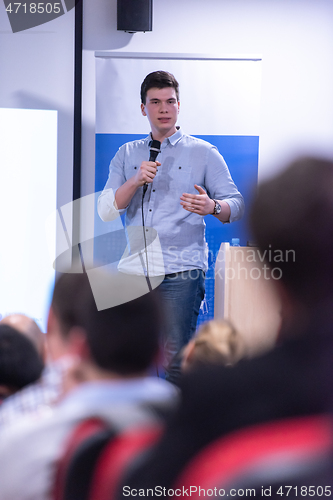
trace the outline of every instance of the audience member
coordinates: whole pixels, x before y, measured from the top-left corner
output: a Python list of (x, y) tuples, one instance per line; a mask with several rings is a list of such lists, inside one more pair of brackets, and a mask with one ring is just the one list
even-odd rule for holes
[(278, 347), (253, 359), (242, 359), (232, 369), (217, 365), (191, 371), (184, 376), (181, 385), (183, 401), (161, 440), (146, 460), (126, 480), (127, 487), (138, 489), (153, 488), (157, 485), (168, 488), (174, 486), (177, 477), (187, 463), (204, 447), (219, 437), (241, 428), (278, 419), (318, 415), (332, 410), (333, 366), (332, 359), (333, 339), (333, 161), (309, 157), (298, 159), (275, 178), (267, 181), (261, 185), (251, 213), (252, 230), (262, 254), (266, 256), (267, 263), (280, 268), (280, 279), (275, 281), (282, 304), (283, 323)]
[[(23, 315), (15, 314), (5, 317), (0, 323), (16, 324), (25, 335), (32, 336), (47, 356), (47, 362), (44, 370), (39, 380), (19, 391), (7, 399), (0, 408), (0, 428), (11, 425), (19, 419), (30, 414), (37, 415), (44, 413), (49, 413), (50, 409), (58, 402), (64, 391), (65, 380), (67, 385), (67, 372), (71, 369), (73, 362), (73, 357), (68, 349), (67, 337), (70, 330), (74, 325), (74, 317), (72, 312), (75, 306), (75, 300), (80, 288), (80, 281), (70, 280), (64, 287), (60, 283), (55, 287), (48, 316), (47, 335), (45, 336), (33, 320)], [(43, 348), (41, 342), (42, 338), (44, 342)]]
[(204, 323), (200, 326), (196, 334), (183, 349), (182, 356), (182, 370), (185, 371), (200, 366), (210, 364), (220, 364), (228, 366), (234, 365), (245, 353), (245, 348), (243, 340), (239, 333), (230, 322), (223, 320), (212, 320)]
[(52, 413), (36, 420), (30, 419), (12, 426), (0, 435), (0, 468), (1, 472), (0, 495), (1, 500), (41, 500), (50, 498), (56, 465), (68, 436), (77, 423), (86, 417), (99, 416), (108, 421), (117, 432), (135, 424), (152, 424), (160, 420), (160, 415), (174, 406), (178, 393), (176, 387), (163, 380), (145, 375), (158, 354), (161, 317), (159, 302), (154, 291), (125, 304), (98, 311), (86, 274), (63, 274), (56, 283), (54, 291), (54, 300), (49, 320), (50, 344), (51, 351), (68, 352), (76, 357), (75, 381), (76, 385), (54, 409)]
[(22, 333), (28, 337), (33, 343), (44, 362), (46, 362), (47, 354), (46, 341), (46, 337), (37, 324), (33, 319), (23, 314), (19, 313), (14, 313), (6, 316), (0, 321), (0, 324), (7, 324), (15, 328)]
[(43, 369), (43, 363), (33, 343), (24, 335), (14, 328), (5, 324), (0, 324), (0, 402), (9, 396), (13, 394), (29, 384), (35, 382), (40, 376)]

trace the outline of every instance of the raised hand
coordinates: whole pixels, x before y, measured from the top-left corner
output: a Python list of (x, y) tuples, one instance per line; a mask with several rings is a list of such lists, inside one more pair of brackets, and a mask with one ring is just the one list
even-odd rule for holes
[(200, 186), (195, 184), (194, 187), (200, 194), (195, 194), (183, 193), (180, 199), (181, 200), (181, 204), (185, 210), (194, 213), (204, 216), (213, 213), (215, 205), (215, 202), (209, 197), (204, 189)]

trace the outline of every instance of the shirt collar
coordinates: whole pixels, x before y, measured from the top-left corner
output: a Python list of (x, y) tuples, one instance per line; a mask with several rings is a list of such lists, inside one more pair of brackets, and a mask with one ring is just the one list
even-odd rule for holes
[(129, 403), (137, 401), (143, 402), (156, 401), (162, 400), (163, 401), (177, 397), (178, 393), (178, 389), (170, 383), (156, 377), (140, 377), (128, 379), (98, 380), (83, 383), (79, 385), (74, 390), (70, 391), (58, 405), (57, 407), (69, 408), (82, 406), (95, 407), (98, 403), (100, 406), (109, 404), (110, 400), (113, 404), (120, 403)]
[(183, 134), (180, 127), (178, 125), (177, 127), (177, 131), (171, 136), (167, 138), (167, 142), (169, 142), (172, 146), (176, 145), (177, 142), (182, 138)]
[[(162, 144), (162, 147), (164, 147), (168, 144), (170, 143), (173, 146), (175, 146), (180, 139), (182, 138), (183, 134), (182, 130), (181, 130), (180, 126), (177, 126), (177, 131), (171, 136), (167, 138), (166, 139)], [(146, 141), (151, 141), (152, 139), (152, 137), (151, 132), (148, 137), (147, 136)]]

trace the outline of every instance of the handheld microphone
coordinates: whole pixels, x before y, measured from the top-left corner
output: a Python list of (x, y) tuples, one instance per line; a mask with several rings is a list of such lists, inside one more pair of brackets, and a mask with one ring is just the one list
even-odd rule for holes
[(149, 161), (151, 161), (155, 162), (156, 159), (158, 154), (160, 153), (161, 142), (156, 140), (149, 141), (150, 153)]
[[(161, 142), (156, 140), (151, 140), (149, 143), (150, 153), (149, 157), (149, 161), (155, 162), (157, 157), (160, 152)], [(144, 196), (148, 187), (148, 183), (145, 183), (143, 187), (143, 196)]]

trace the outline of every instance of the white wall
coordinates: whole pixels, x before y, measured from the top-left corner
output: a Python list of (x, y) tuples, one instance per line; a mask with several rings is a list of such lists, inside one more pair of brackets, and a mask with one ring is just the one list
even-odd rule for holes
[[(263, 62), (259, 174), (261, 179), (277, 170), (291, 157), (301, 152), (319, 153), (333, 156), (333, 20), (333, 1), (326, 0), (154, 0), (153, 32), (130, 34), (116, 31), (116, 0), (84, 0), (84, 95), (83, 194), (94, 191), (94, 138), (95, 82), (94, 50), (120, 50), (128, 52), (149, 52), (222, 54), (262, 54)], [(212, 104), (207, 96), (207, 113)]]

